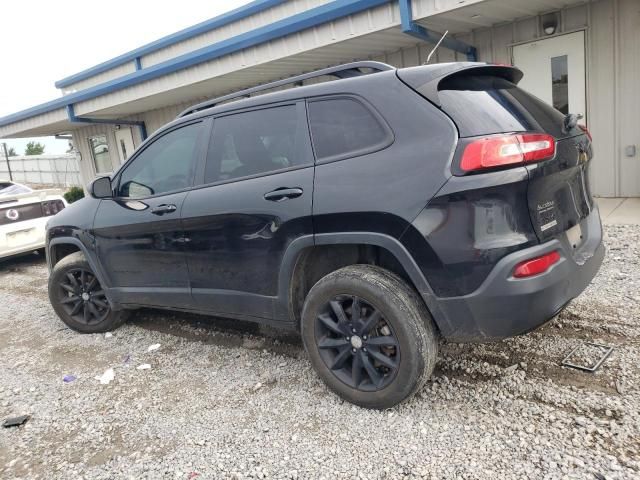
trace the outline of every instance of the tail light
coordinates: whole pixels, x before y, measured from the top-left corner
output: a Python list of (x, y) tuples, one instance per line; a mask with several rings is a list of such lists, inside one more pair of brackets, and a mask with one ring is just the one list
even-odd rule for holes
[(51, 216), (56, 214), (60, 211), (65, 208), (64, 203), (60, 200), (52, 200), (50, 201), (46, 201), (41, 203), (42, 212), (44, 216)]
[(517, 278), (526, 278), (546, 272), (549, 268), (560, 260), (560, 255), (557, 250), (547, 254), (524, 261), (516, 265), (513, 272), (513, 276)]
[(592, 136), (590, 133), (589, 129), (584, 125), (578, 124), (577, 126), (586, 134), (590, 141), (592, 141)]
[(555, 140), (551, 135), (545, 134), (528, 133), (526, 134), (513, 134), (485, 137), (473, 140), (465, 146), (460, 163), (460, 167), (464, 172), (468, 172), (500, 167), (518, 165), (531, 162), (536, 162), (548, 159), (555, 155)]

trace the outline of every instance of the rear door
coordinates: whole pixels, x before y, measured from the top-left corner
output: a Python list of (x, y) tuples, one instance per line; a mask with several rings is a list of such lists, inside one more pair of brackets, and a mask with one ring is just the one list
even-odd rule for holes
[(116, 189), (114, 198), (102, 200), (95, 217), (94, 226), (98, 255), (118, 301), (122, 303), (171, 307), (185, 307), (191, 304), (188, 273), (184, 251), (184, 235), (179, 215), (188, 191), (191, 187), (202, 152), (206, 132), (205, 122), (199, 121), (172, 130), (156, 138), (134, 157), (114, 179)]
[(186, 253), (195, 307), (215, 313), (266, 318), (273, 318), (275, 297), (279, 294), (278, 280), (284, 252), (295, 239), (313, 234), (311, 218), (314, 170), (304, 102), (293, 102), (222, 115), (214, 119), (205, 165), (202, 169), (200, 181), (203, 185), (188, 194), (182, 210), (182, 221), (186, 239)]

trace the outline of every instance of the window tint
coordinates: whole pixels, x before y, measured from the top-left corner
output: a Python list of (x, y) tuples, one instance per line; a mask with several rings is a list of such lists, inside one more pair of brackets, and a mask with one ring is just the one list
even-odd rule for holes
[(140, 153), (126, 168), (121, 175), (119, 185), (119, 197), (138, 198), (186, 188), (191, 186), (193, 173), (197, 163), (198, 147), (200, 138), (204, 132), (202, 122), (174, 130), (157, 139)]
[(296, 105), (288, 105), (224, 116), (215, 119), (209, 147), (205, 172), (205, 184), (279, 170), (312, 162), (308, 145), (308, 139), (305, 143), (306, 127), (298, 122), (297, 109)]
[(443, 109), (456, 123), (462, 137), (517, 131), (539, 131), (546, 132), (558, 138), (565, 136), (563, 129), (564, 115), (551, 106), (505, 79), (499, 77), (477, 75), (479, 76), (453, 76), (440, 82), (438, 95)]
[(390, 136), (388, 132), (365, 106), (356, 100), (345, 98), (337, 98), (310, 102), (308, 106), (311, 132), (316, 155), (318, 160), (365, 153), (386, 146), (390, 141)]

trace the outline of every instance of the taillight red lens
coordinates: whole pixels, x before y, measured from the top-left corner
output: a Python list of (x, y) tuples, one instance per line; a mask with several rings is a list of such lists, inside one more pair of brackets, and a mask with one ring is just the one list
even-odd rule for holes
[(60, 200), (52, 200), (50, 201), (46, 201), (41, 203), (42, 212), (44, 216), (49, 216), (57, 214), (60, 211), (65, 208), (64, 203)]
[(584, 125), (579, 124), (578, 127), (586, 134), (590, 141), (592, 141), (592, 137), (588, 128)]
[(524, 261), (515, 266), (513, 273), (513, 276), (517, 278), (524, 278), (540, 274), (545, 272), (554, 264), (560, 260), (560, 254), (556, 250), (545, 255)]
[(545, 134), (527, 133), (485, 137), (473, 141), (466, 146), (463, 152), (460, 164), (460, 168), (465, 171), (472, 171), (539, 161), (553, 157), (555, 153), (555, 140), (551, 135)]

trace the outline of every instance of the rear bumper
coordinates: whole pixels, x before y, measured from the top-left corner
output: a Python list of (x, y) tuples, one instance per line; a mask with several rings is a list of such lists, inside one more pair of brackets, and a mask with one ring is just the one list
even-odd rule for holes
[[(435, 316), (442, 335), (450, 341), (467, 342), (482, 342), (502, 339), (531, 331), (550, 320), (568, 303), (585, 289), (598, 272), (605, 254), (605, 248), (602, 242), (602, 229), (598, 210), (594, 205), (594, 211), (580, 223), (584, 241), (577, 249), (573, 248), (564, 234), (548, 242), (510, 254), (501, 260), (478, 289), (470, 294), (464, 296), (435, 299), (438, 311)], [(512, 277), (513, 269), (519, 262), (553, 251), (558, 250), (562, 258), (545, 273), (528, 278), (520, 279)]]
[(41, 217), (38, 218), (0, 226), (0, 258), (4, 258), (28, 252), (45, 247), (45, 237), (46, 223), (50, 217)]

